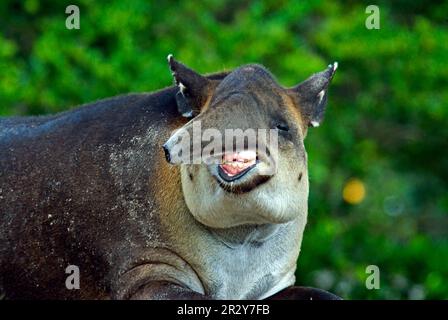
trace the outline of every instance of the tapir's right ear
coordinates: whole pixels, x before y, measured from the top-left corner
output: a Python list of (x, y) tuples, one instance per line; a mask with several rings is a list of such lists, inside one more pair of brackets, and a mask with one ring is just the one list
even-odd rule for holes
[(199, 114), (211, 95), (215, 86), (213, 81), (197, 73), (174, 59), (171, 53), (167, 58), (175, 83), (178, 88), (178, 92), (176, 94), (176, 100), (179, 112), (185, 117), (190, 118)]

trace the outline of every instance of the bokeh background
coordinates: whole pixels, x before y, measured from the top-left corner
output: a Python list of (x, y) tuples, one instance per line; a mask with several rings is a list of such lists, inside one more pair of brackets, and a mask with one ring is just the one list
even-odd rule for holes
[[(327, 289), (346, 298), (371, 299), (448, 299), (448, 104), (448, 1), (375, 1), (380, 8), (381, 24), (379, 30), (368, 30), (365, 26), (367, 1), (327, 1), (220, 1), (87, 1), (1, 0), (0, 8), (0, 116), (51, 114), (101, 98), (136, 91), (150, 91), (170, 85), (172, 81), (165, 58), (169, 53), (199, 71), (207, 74), (251, 62), (261, 63), (271, 70), (285, 86), (291, 86), (338, 60), (340, 66), (330, 90), (327, 116), (321, 127), (310, 130), (306, 142), (311, 180), (309, 218), (297, 271), (297, 283)], [(67, 30), (65, 9), (68, 4), (78, 4), (81, 15), (81, 30)], [(367, 265), (377, 265), (382, 273), (380, 290), (367, 290), (365, 285)]]

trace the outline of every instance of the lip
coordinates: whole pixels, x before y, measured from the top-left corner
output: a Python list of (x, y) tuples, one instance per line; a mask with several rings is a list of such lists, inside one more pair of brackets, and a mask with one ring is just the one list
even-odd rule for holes
[(258, 174), (257, 169), (258, 160), (255, 164), (234, 176), (229, 176), (221, 169), (219, 165), (214, 167), (213, 171), (216, 173), (212, 174), (215, 178), (219, 186), (226, 192), (230, 194), (238, 195), (245, 194), (251, 191), (270, 180), (272, 176)]
[(255, 163), (244, 170), (235, 175), (227, 174), (225, 169), (220, 166), (223, 164), (222, 154), (209, 159), (207, 167), (211, 175), (225, 192), (232, 194), (238, 195), (247, 193), (267, 182), (273, 177), (273, 173), (266, 174), (265, 171), (266, 164), (274, 164), (274, 159), (271, 158), (269, 150), (260, 153), (257, 149)]
[(218, 174), (220, 178), (227, 182), (233, 182), (243, 177), (256, 167), (259, 162), (257, 159), (256, 163), (237, 174), (235, 175), (229, 176), (219, 164), (218, 167)]

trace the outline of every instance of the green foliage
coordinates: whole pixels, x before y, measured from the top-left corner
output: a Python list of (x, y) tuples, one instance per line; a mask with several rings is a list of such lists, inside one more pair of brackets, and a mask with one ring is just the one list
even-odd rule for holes
[[(52, 113), (101, 98), (133, 91), (150, 91), (172, 84), (165, 58), (169, 53), (201, 72), (213, 72), (251, 62), (261, 63), (269, 68), (285, 86), (291, 86), (338, 60), (340, 66), (330, 91), (328, 112), (321, 128), (310, 130), (306, 143), (309, 154), (310, 186), (309, 220), (298, 265), (297, 283), (330, 290), (347, 298), (448, 298), (448, 187), (448, 126), (448, 62), (448, 3), (441, 1), (377, 1), (381, 11), (381, 30), (369, 30), (364, 27), (368, 2), (338, 1), (221, 1), (94, 1), (80, 0), (81, 30), (65, 29), (65, 7), (71, 3), (63, 1), (33, 0), (19, 1), (3, 0), (0, 4), (2, 27), (0, 39), (0, 115), (20, 115)], [(365, 196), (359, 204), (348, 204), (342, 197), (342, 189), (352, 176), (358, 178), (366, 188)], [(367, 290), (364, 284), (366, 265), (378, 265), (381, 271), (381, 290)]]

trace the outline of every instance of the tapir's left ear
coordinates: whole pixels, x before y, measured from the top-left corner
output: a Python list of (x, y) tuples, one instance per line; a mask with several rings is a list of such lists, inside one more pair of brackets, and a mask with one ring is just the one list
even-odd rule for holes
[(171, 54), (167, 57), (169, 66), (173, 76), (175, 83), (178, 88), (178, 92), (176, 94), (176, 100), (179, 112), (185, 117), (190, 118), (195, 116), (200, 113), (204, 105), (205, 105), (215, 86), (214, 81), (210, 80), (206, 77), (199, 74), (173, 58)]
[(307, 122), (307, 126), (315, 127), (319, 126), (323, 118), (325, 110), (327, 98), (328, 87), (333, 77), (338, 66), (337, 62), (329, 65), (327, 69), (313, 75), (303, 82), (292, 88), (288, 89), (288, 93), (292, 96), (297, 103), (303, 116)]

